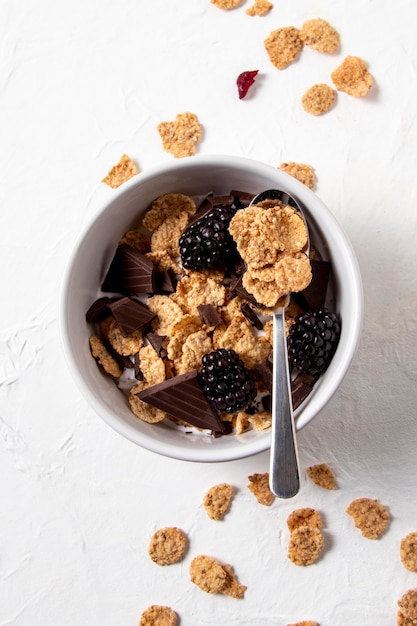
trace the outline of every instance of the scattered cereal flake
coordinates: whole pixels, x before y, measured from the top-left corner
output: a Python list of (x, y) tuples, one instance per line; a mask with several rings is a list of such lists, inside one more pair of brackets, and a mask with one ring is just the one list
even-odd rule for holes
[(275, 501), (275, 496), (270, 489), (269, 482), (269, 473), (256, 473), (248, 477), (249, 481), (248, 488), (254, 495), (260, 504), (265, 506), (269, 506)]
[(127, 155), (123, 154), (118, 163), (113, 167), (102, 181), (114, 189), (118, 187), (138, 173), (137, 167), (133, 160)]
[(163, 411), (141, 400), (136, 394), (150, 386), (144, 381), (140, 381), (137, 385), (133, 386), (130, 391), (129, 400), (130, 408), (134, 415), (143, 421), (152, 424), (158, 423), (164, 419), (166, 415)]
[(177, 193), (170, 193), (159, 196), (155, 199), (146, 213), (142, 221), (142, 225), (149, 230), (153, 232), (167, 219), (176, 216), (185, 212), (190, 216), (194, 214), (196, 210), (196, 206), (194, 200), (190, 197), (186, 195)]
[(338, 50), (340, 46), (340, 38), (338, 32), (327, 22), (321, 18), (316, 18), (305, 21), (300, 31), (300, 37), (304, 44), (320, 52), (332, 54)]
[(140, 349), (139, 354), (140, 369), (145, 379), (149, 386), (163, 382), (166, 378), (164, 361), (159, 357), (154, 348), (150, 345), (146, 345)]
[(142, 333), (138, 330), (126, 336), (123, 335), (118, 326), (115, 320), (112, 316), (109, 316), (101, 321), (99, 325), (102, 334), (108, 341), (114, 350), (120, 354), (126, 356), (131, 356), (137, 353), (143, 345), (143, 338)]
[(265, 39), (264, 44), (267, 52), (271, 61), (276, 68), (281, 70), (285, 68), (296, 59), (303, 47), (303, 42), (300, 37), (300, 31), (296, 28), (292, 26), (288, 26), (272, 31), (269, 36)]
[(289, 624), (286, 626), (318, 626), (320, 625), (316, 622), (314, 621), (301, 621), (303, 622), (298, 622), (293, 624)]
[(379, 503), (379, 501), (368, 498), (359, 498), (350, 503), (346, 511), (353, 519), (356, 527), (360, 530), (363, 536), (369, 539), (377, 539), (385, 530), (390, 516), (387, 507)]
[(306, 507), (295, 510), (288, 516), (287, 520), (287, 524), (288, 528), (291, 533), (296, 529), (302, 526), (307, 526), (319, 529), (323, 527), (323, 525), (320, 513), (316, 510), (310, 507)]
[(413, 572), (417, 572), (417, 532), (412, 532), (402, 539), (400, 545), (400, 557), (402, 563), (406, 569)]
[(194, 155), (198, 143), (201, 139), (201, 126), (197, 116), (189, 111), (176, 115), (176, 120), (172, 122), (162, 122), (158, 125), (157, 129), (162, 140), (164, 150), (171, 153), (175, 158), (180, 158)]
[(203, 272), (191, 272), (178, 283), (176, 292), (173, 296), (176, 303), (183, 308), (183, 310), (192, 315), (199, 315), (197, 306), (201, 304), (210, 304), (215, 307), (220, 307), (225, 303), (227, 292), (226, 288), (217, 278)]
[(223, 483), (212, 486), (205, 494), (203, 500), (203, 505), (210, 519), (215, 520), (222, 520), (227, 512), (233, 495), (233, 489), (231, 485), (227, 483)]
[(184, 532), (180, 529), (176, 527), (165, 527), (156, 531), (151, 538), (148, 548), (148, 553), (153, 562), (161, 566), (168, 565), (179, 562), (183, 558), (187, 544), (187, 538)]
[(191, 581), (201, 589), (207, 593), (222, 593), (227, 584), (227, 573), (219, 562), (215, 559), (206, 555), (199, 555), (192, 560), (189, 571)]
[(318, 528), (310, 526), (298, 526), (291, 534), (288, 549), (288, 557), (295, 565), (306, 566), (315, 562), (323, 548), (324, 544), (323, 536), (321, 532)]
[(167, 357), (172, 360), (178, 359), (182, 358), (183, 346), (188, 337), (202, 329), (202, 322), (200, 317), (187, 314), (183, 315), (172, 325), (171, 329), (169, 341), (167, 345)]
[(397, 614), (397, 626), (417, 626), (417, 619), (413, 619), (406, 617), (400, 610)]
[[(399, 607), (403, 617), (409, 620), (417, 620), (417, 589), (411, 589), (404, 593), (398, 602)], [(406, 621), (403, 623), (407, 624), (410, 623)]]
[(321, 83), (314, 85), (307, 90), (302, 97), (302, 105), (305, 111), (315, 116), (321, 115), (330, 110), (334, 103), (336, 98), (336, 91), (328, 85)]
[(137, 250), (143, 254), (150, 252), (150, 240), (145, 234), (138, 230), (130, 230), (125, 233), (120, 240), (118, 245), (126, 244)]
[(213, 4), (219, 8), (222, 9), (226, 10), (230, 10), (236, 8), (241, 4), (243, 0), (210, 0), (212, 4)]
[(346, 93), (352, 96), (359, 97), (365, 96), (373, 84), (373, 78), (367, 68), (366, 64), (360, 57), (354, 56), (347, 56), (340, 66), (332, 72), (331, 77), (333, 82), (338, 90)]
[(239, 584), (230, 565), (223, 565), (218, 561), (212, 557), (205, 555), (199, 555), (193, 559), (190, 565), (190, 580), (201, 589), (207, 593), (221, 593), (238, 599), (243, 597), (246, 587)]
[(98, 335), (92, 335), (89, 339), (90, 346), (92, 355), (98, 362), (103, 368), (105, 372), (116, 378), (121, 377), (122, 371), (118, 363), (111, 355), (106, 348), (101, 339)]
[(151, 605), (141, 615), (140, 619), (139, 626), (177, 626), (178, 622), (178, 617), (176, 613), (170, 608), (165, 606)]
[(168, 217), (152, 234), (151, 241), (151, 251), (154, 252), (164, 251), (173, 258), (178, 257), (180, 253), (179, 248), (179, 239), (188, 222), (188, 215), (186, 212), (182, 212), (177, 215)]
[(231, 566), (226, 563), (223, 567), (226, 572), (227, 576), (226, 581), (226, 586), (222, 593), (236, 599), (241, 599), (244, 595), (244, 593), (247, 587), (239, 583), (235, 575)]
[(273, 4), (267, 0), (255, 0), (254, 4), (246, 10), (246, 14), (250, 16), (261, 16), (267, 13), (273, 8)]
[(323, 463), (321, 464), (317, 464), (313, 466), (308, 467), (306, 471), (309, 478), (318, 486), (328, 490), (334, 490), (336, 487), (336, 482), (334, 474), (331, 468), (327, 464)]
[(298, 180), (309, 188), (313, 189), (315, 185), (315, 177), (313, 167), (307, 164), (294, 162), (283, 162), (279, 167), (279, 169), (285, 172)]

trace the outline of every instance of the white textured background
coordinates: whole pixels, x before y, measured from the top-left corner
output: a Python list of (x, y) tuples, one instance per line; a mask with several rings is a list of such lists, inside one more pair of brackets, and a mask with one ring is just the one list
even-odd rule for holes
[[(417, 575), (404, 570), (399, 559), (399, 539), (417, 528), (417, 356), (417, 75), (416, 0), (276, 0), (274, 9), (264, 18), (246, 16), (250, 0), (234, 11), (221, 11), (207, 0), (0, 0), (0, 247), (2, 304), (0, 310), (0, 626), (136, 626), (142, 611), (151, 603), (168, 604), (180, 614), (181, 626), (236, 625), (284, 626), (302, 619), (316, 620), (322, 626), (388, 626), (396, 623), (396, 600), (409, 588), (417, 587)], [(131, 444), (105, 426), (82, 399), (70, 377), (61, 347), (57, 317), (60, 285), (65, 263), (81, 228), (115, 192), (99, 182), (124, 151), (133, 156), (141, 170), (174, 157), (162, 151), (156, 125), (187, 109), (197, 114), (205, 129), (199, 153), (227, 153), (251, 157), (275, 165), (290, 160), (313, 164), (317, 178), (316, 191), (349, 234), (363, 272), (366, 306), (362, 344), (341, 389), (320, 415), (299, 434), (302, 488), (296, 499), (261, 508), (247, 489), (247, 475), (268, 470), (268, 454), (237, 462), (202, 466), (157, 457)], [(276, 27), (301, 24), (312, 16), (326, 19), (341, 33), (342, 51), (330, 57), (305, 48), (298, 62), (281, 72), (270, 65), (262, 40)], [(376, 84), (366, 98), (356, 99), (340, 93), (334, 110), (317, 119), (302, 110), (299, 98), (313, 82), (330, 82), (330, 74), (348, 53), (365, 58)], [(326, 521), (326, 554), (312, 567), (301, 569), (286, 561), (286, 516), (300, 506), (317, 506)], [(201, 551), (233, 564), (240, 581), (248, 586), (244, 600), (206, 595), (188, 582), (188, 562)], [(364, 495), (388, 504), (393, 517), (387, 533), (377, 541), (364, 540), (344, 511), (350, 500)], [(161, 525), (178, 525), (190, 535), (190, 550), (183, 563), (160, 569), (148, 559), (147, 546), (150, 535)], [(230, 481), (238, 491), (229, 514), (222, 523), (210, 522), (200, 504), (206, 488), (219, 481)], [(309, 464), (325, 461), (334, 467), (340, 489), (327, 493), (306, 482), (303, 471)], [(260, 69), (255, 89), (247, 99), (239, 102), (234, 81), (241, 70)]]

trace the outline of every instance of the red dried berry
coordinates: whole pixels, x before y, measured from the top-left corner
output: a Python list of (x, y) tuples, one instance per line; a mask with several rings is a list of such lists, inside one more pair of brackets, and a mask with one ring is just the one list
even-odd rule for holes
[(258, 74), (259, 70), (255, 70), (253, 71), (246, 71), (241, 73), (238, 77), (236, 82), (238, 89), (239, 99), (243, 99), (246, 95), (249, 89), (253, 84), (255, 80), (256, 75)]

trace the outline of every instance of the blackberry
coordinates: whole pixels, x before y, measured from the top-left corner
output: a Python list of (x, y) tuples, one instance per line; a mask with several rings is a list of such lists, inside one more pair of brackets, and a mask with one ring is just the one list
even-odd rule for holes
[(206, 214), (187, 227), (183, 232), (179, 240), (180, 255), (184, 268), (198, 271), (209, 268), (218, 268), (224, 266), (231, 266), (236, 259), (237, 255), (236, 245), (228, 230), (229, 223), (237, 209), (233, 206), (220, 205), (215, 207)]
[(300, 370), (306, 372), (314, 376), (318, 376), (326, 370), (336, 349), (340, 336), (341, 326), (338, 318), (335, 314), (324, 308), (313, 311), (304, 313), (297, 316), (294, 323), (290, 328), (288, 339), (288, 354), (290, 363)]
[(241, 410), (248, 406), (254, 399), (256, 395), (256, 388), (250, 372), (245, 367), (243, 362), (234, 350), (218, 349), (203, 356), (202, 362), (203, 366), (200, 375), (203, 391), (209, 401), (213, 403), (214, 407), (220, 411), (228, 413), (233, 413)]

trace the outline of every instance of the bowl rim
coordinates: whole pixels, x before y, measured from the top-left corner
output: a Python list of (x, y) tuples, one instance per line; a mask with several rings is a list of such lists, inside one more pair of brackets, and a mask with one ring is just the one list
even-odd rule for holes
[(256, 438), (244, 445), (238, 445), (239, 435), (231, 436), (229, 445), (226, 441), (221, 446), (210, 445), (203, 448), (191, 445), (181, 447), (175, 442), (172, 446), (155, 437), (134, 429), (111, 413), (101, 404), (84, 379), (77, 365), (77, 356), (74, 352), (70, 335), (68, 311), (68, 300), (74, 266), (80, 249), (97, 221), (115, 202), (120, 203), (124, 196), (128, 196), (131, 190), (156, 177), (171, 172), (180, 173), (185, 169), (212, 166), (239, 169), (249, 168), (252, 172), (271, 176), (279, 171), (279, 176), (287, 181), (286, 189), (305, 205), (314, 200), (315, 205), (320, 207), (321, 223), (323, 218), (328, 226), (328, 231), (337, 233), (339, 242), (344, 247), (343, 254), (349, 258), (349, 281), (354, 293), (351, 306), (355, 314), (351, 322), (350, 339), (339, 367), (333, 369), (331, 383), (319, 394), (314, 394), (302, 412), (295, 410), (297, 432), (304, 427), (324, 408), (340, 385), (350, 366), (359, 344), (363, 321), (363, 286), (359, 266), (355, 252), (345, 232), (334, 216), (316, 194), (296, 179), (268, 164), (246, 157), (227, 155), (206, 154), (187, 157), (177, 161), (158, 163), (135, 176), (113, 192), (100, 208), (82, 228), (74, 244), (65, 264), (59, 297), (59, 326), (61, 339), (67, 364), (77, 387), (90, 406), (107, 425), (127, 439), (147, 450), (164, 456), (180, 460), (202, 462), (219, 462), (239, 459), (266, 451), (270, 445), (270, 435)]

